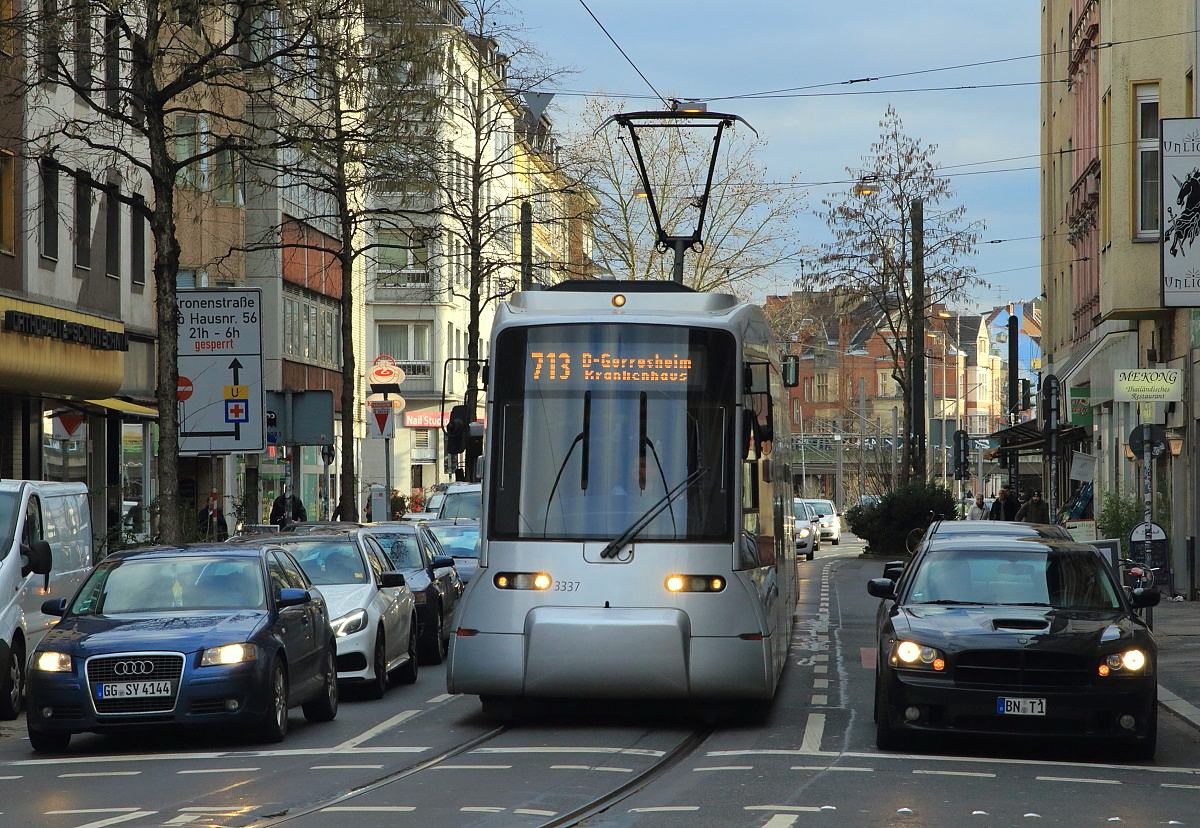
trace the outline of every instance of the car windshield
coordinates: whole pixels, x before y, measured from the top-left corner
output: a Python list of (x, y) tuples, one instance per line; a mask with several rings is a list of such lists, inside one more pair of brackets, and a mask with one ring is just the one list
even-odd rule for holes
[(261, 566), (257, 558), (235, 557), (156, 557), (122, 559), (103, 563), (89, 576), (69, 610), (76, 615), (103, 615), (223, 609), (262, 609), (265, 605), (265, 593)]
[(445, 552), (454, 557), (479, 557), (479, 525), (448, 525), (446, 526), (432, 526), (428, 527), (440, 543)]
[(922, 558), (913, 576), (906, 603), (931, 604), (977, 604), (1051, 607), (1056, 609), (1113, 610), (1121, 607), (1116, 586), (1102, 558), (1092, 549), (1049, 547), (1030, 551), (934, 549)]
[(834, 510), (831, 503), (820, 501), (811, 501), (810, 504), (816, 513), (822, 517), (834, 514)]
[(288, 549), (312, 582), (317, 585), (359, 584), (367, 582), (367, 571), (356, 544), (352, 541), (312, 541), (285, 544)]

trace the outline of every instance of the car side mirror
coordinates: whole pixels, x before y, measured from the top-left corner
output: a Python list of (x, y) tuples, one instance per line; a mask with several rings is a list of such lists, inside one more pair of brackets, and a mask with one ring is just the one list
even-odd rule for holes
[(454, 566), (454, 561), (451, 556), (443, 555), (438, 555), (433, 557), (431, 564), (432, 568), (435, 569), (450, 567)]
[(384, 571), (380, 577), (380, 586), (386, 588), (393, 588), (404, 587), (407, 583), (404, 575), (397, 571)]
[(41, 607), (42, 614), (59, 617), (65, 616), (67, 604), (67, 599), (63, 598), (58, 599), (51, 599), (44, 602)]
[(898, 581), (900, 575), (903, 571), (905, 567), (905, 561), (891, 561), (884, 564), (882, 578), (894, 581)]
[(302, 605), (308, 603), (312, 600), (312, 595), (308, 590), (295, 588), (283, 588), (280, 591), (277, 603), (280, 609), (288, 607)]
[(888, 578), (877, 578), (868, 580), (867, 589), (868, 593), (873, 596), (882, 599), (893, 599), (896, 597), (895, 592), (895, 582)]
[(1139, 588), (1132, 590), (1131, 599), (1132, 603), (1135, 608), (1144, 608), (1157, 606), (1161, 600), (1161, 593), (1158, 589), (1152, 588)]
[(50, 544), (42, 538), (31, 542), (28, 549), (29, 572), (45, 575), (50, 574), (52, 567), (52, 554)]

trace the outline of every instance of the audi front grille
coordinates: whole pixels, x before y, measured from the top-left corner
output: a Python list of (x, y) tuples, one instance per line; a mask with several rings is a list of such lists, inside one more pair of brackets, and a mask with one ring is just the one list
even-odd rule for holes
[[(181, 653), (143, 652), (116, 654), (92, 657), (86, 663), (89, 694), (94, 710), (98, 715), (111, 714), (133, 715), (170, 712), (174, 709), (182, 677), (184, 657)], [(101, 684), (135, 681), (171, 681), (172, 693), (168, 696), (96, 698), (96, 687)]]

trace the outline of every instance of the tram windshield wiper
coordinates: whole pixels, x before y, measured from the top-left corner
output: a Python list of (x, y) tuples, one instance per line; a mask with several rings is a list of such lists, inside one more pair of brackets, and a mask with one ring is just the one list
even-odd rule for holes
[(629, 527), (604, 547), (600, 554), (601, 559), (615, 557), (621, 549), (642, 531), (647, 526), (683, 492), (708, 471), (705, 466), (694, 470), (641, 515), (631, 523)]
[(588, 487), (589, 477), (590, 445), (591, 401), (591, 390), (584, 393), (583, 404), (583, 420), (582, 429), (574, 438), (558, 468), (546, 505), (543, 529), (543, 535), (549, 522), (550, 507), (567, 464), (576, 446), (583, 443), (583, 450), (581, 458), (580, 489), (586, 491)]

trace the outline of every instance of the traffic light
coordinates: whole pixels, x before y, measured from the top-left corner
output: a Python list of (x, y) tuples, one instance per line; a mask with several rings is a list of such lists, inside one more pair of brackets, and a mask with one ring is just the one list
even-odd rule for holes
[(447, 455), (455, 455), (463, 453), (466, 449), (467, 445), (468, 427), (472, 419), (467, 406), (461, 404), (453, 407), (444, 429), (444, 444)]
[(954, 454), (954, 475), (957, 480), (968, 478), (969, 462), (969, 437), (965, 430), (960, 429), (954, 432), (953, 446)]
[(1021, 410), (1030, 410), (1032, 406), (1031, 380), (1024, 378), (1020, 379), (1021, 389), (1021, 401), (1020, 406)]

